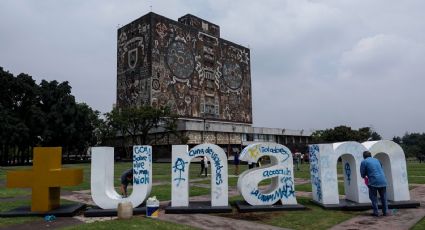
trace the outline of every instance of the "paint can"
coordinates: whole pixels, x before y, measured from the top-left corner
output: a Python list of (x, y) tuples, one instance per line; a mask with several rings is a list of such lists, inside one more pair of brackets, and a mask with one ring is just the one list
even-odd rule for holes
[(148, 199), (146, 203), (146, 216), (152, 218), (157, 218), (159, 214), (159, 202), (156, 198), (156, 196), (148, 198)]
[(123, 202), (118, 204), (117, 213), (119, 219), (130, 219), (133, 215), (133, 210), (132, 203), (127, 201)]

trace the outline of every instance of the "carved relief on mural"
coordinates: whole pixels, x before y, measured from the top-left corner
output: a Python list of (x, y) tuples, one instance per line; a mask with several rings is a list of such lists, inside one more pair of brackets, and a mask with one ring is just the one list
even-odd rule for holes
[(118, 33), (117, 62), (117, 100), (118, 106), (136, 106), (150, 103), (149, 93), (150, 89), (149, 70), (147, 60), (150, 25), (142, 22), (130, 24), (120, 29)]
[(223, 78), (226, 85), (228, 87), (233, 90), (237, 90), (241, 87), (242, 83), (242, 78), (243, 76), (242, 71), (240, 67), (237, 63), (225, 62), (223, 66)]
[(182, 79), (186, 79), (190, 78), (194, 70), (195, 62), (193, 53), (188, 45), (181, 41), (173, 41), (168, 48), (167, 57), (167, 62), (168, 66), (175, 77)]
[(250, 84), (249, 53), (243, 49), (239, 48), (227, 43), (223, 43), (221, 47), (222, 57), (225, 60), (222, 68), (223, 72), (221, 90), (222, 95), (226, 95), (226, 97), (222, 97), (220, 104), (225, 105), (222, 112), (224, 119), (243, 121), (252, 120), (251, 107)]

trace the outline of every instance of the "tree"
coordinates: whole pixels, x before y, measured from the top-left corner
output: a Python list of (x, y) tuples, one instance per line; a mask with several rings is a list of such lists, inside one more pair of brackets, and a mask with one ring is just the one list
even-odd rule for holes
[(30, 162), (33, 146), (62, 146), (64, 154), (76, 153), (83, 154), (87, 147), (96, 143), (95, 130), (99, 122), (99, 112), (92, 110), (88, 105), (76, 103), (74, 97), (71, 93), (71, 86), (66, 82), (60, 83), (56, 81), (49, 82), (44, 80), (38, 85), (32, 77), (26, 74), (20, 74), (15, 77), (11, 74), (0, 67), (0, 165), (17, 164), (25, 164)]
[(11, 162), (19, 164), (28, 163), (30, 159), (31, 150), (28, 146), (35, 145), (38, 141), (38, 137), (41, 133), (43, 121), (43, 117), (39, 108), (38, 86), (30, 75), (20, 74), (16, 77), (0, 68), (0, 97), (1, 95), (0, 106), (1, 115), (0, 122), (1, 132), (0, 134), (2, 141), (0, 142), (1, 146), (0, 150), (2, 154), (1, 160), (1, 164), (5, 165)]
[(353, 141), (362, 142), (370, 140), (380, 140), (381, 136), (377, 132), (373, 131), (370, 127), (363, 127), (358, 130), (354, 130), (350, 127), (346, 126), (337, 126), (332, 129), (320, 130), (313, 132), (312, 136), (314, 142), (319, 143), (330, 143), (348, 141)]
[(0, 69), (0, 143), (1, 147), (0, 151), (1, 165), (7, 165), (8, 163), (10, 146), (13, 146), (12, 141), (11, 134), (14, 133), (14, 124), (17, 123), (16, 119), (13, 114), (12, 108), (13, 104), (11, 93), (13, 81), (14, 79), (13, 75), (6, 71), (5, 72), (1, 66)]
[(416, 157), (419, 159), (423, 159), (425, 156), (425, 133), (419, 134), (421, 133), (405, 133), (405, 134), (402, 138), (398, 137), (399, 136), (392, 138), (394, 139), (392, 140), (401, 145), (405, 153), (408, 157)]
[(177, 122), (177, 116), (171, 113), (170, 108), (161, 108), (157, 109), (150, 106), (142, 106), (140, 107), (133, 107), (115, 108), (110, 112), (105, 115), (106, 119), (105, 123), (105, 127), (110, 127), (111, 129), (105, 128), (108, 133), (112, 129), (115, 133), (116, 135), (120, 137), (122, 146), (126, 148), (126, 137), (130, 137), (132, 144), (150, 144), (155, 139), (148, 135), (156, 128), (161, 134), (161, 138), (167, 133), (172, 133), (176, 134)]
[(66, 154), (69, 160), (70, 155), (82, 155), (89, 146), (96, 144), (95, 131), (99, 118), (99, 112), (93, 110), (87, 105), (83, 103), (80, 104), (75, 102), (75, 98), (71, 93), (71, 87), (67, 81), (60, 83), (56, 81), (48, 82), (44, 80), (40, 83), (41, 89), (41, 107), (46, 117), (46, 126), (42, 138), (42, 144), (46, 146), (62, 146), (64, 154)]

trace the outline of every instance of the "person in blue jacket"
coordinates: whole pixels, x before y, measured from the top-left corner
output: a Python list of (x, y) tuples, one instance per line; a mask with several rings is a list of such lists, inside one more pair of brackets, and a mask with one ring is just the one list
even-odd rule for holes
[(372, 203), (373, 212), (372, 216), (379, 216), (378, 206), (378, 202), (377, 193), (379, 193), (380, 198), (382, 206), (382, 211), (384, 216), (388, 216), (388, 207), (387, 202), (386, 191), (387, 181), (381, 164), (379, 160), (372, 157), (370, 151), (363, 151), (363, 157), (365, 159), (361, 162), (360, 169), (361, 177), (363, 178), (367, 177), (368, 181), (369, 197)]

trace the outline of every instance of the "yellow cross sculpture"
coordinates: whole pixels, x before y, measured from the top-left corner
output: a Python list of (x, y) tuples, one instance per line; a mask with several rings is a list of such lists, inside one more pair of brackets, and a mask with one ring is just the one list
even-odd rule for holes
[(7, 187), (13, 188), (20, 187), (32, 187), (32, 200), (31, 211), (36, 212), (46, 212), (59, 207), (60, 205), (60, 186), (72, 186), (80, 184), (83, 179), (83, 169), (61, 169), (61, 162), (62, 148), (60, 147), (34, 147), (33, 168), (26, 170), (20, 170), (7, 172)]

